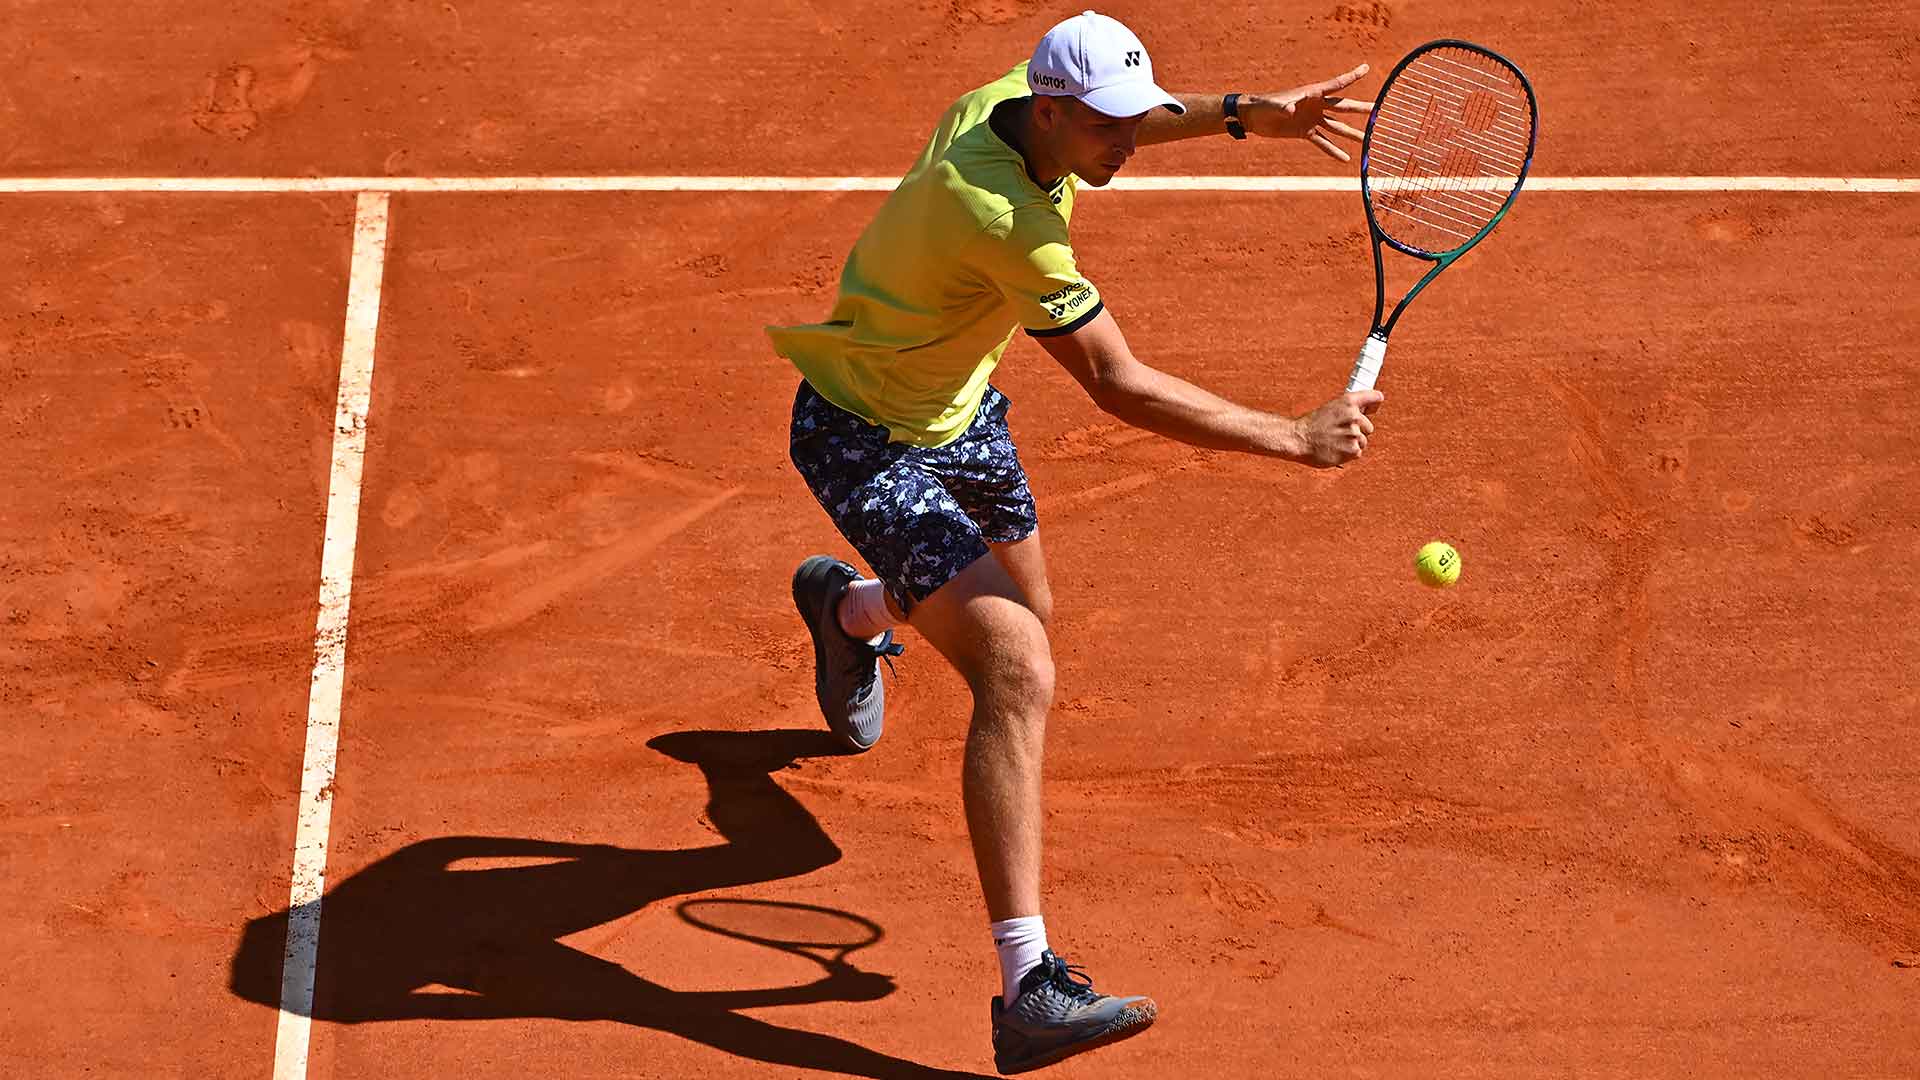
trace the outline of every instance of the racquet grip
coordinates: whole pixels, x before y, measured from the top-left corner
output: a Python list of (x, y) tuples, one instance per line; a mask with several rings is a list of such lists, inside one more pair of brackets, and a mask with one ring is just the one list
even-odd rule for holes
[(1364, 343), (1355, 364), (1346, 389), (1348, 393), (1373, 389), (1382, 367), (1387, 348), (1387, 339), (1377, 334), (1370, 334)]

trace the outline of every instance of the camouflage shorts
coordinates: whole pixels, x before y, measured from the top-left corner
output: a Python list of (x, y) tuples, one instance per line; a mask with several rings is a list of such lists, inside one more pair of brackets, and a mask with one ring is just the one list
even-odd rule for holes
[(840, 532), (862, 556), (905, 612), (988, 552), (988, 544), (1022, 540), (1037, 530), (1036, 508), (1005, 419), (1010, 402), (989, 385), (975, 419), (959, 439), (934, 449), (889, 441), (889, 432), (829, 403), (803, 380), (795, 399), (790, 438), (790, 458)]

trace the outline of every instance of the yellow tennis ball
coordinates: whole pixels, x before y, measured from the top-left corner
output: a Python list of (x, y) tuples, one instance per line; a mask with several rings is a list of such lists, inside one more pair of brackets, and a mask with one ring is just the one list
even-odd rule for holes
[(1437, 588), (1448, 588), (1457, 583), (1461, 570), (1461, 556), (1451, 545), (1442, 541), (1434, 541), (1421, 546), (1414, 560), (1417, 575), (1424, 584)]

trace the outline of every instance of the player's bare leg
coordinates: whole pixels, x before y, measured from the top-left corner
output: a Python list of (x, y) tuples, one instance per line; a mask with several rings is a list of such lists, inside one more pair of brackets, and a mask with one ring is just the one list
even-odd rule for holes
[(914, 608), (909, 620), (912, 626), (951, 662), (969, 685), (974, 701), (963, 766), (963, 801), (988, 915), (995, 921), (1039, 914), (1042, 835), (1041, 773), (1046, 715), (1052, 700), (1055, 673), (1044, 627), (1020, 587), (997, 558), (981, 558)]
[(1007, 543), (989, 544), (991, 551), (1020, 590), (1026, 605), (1038, 618), (1044, 628), (1050, 626), (1053, 610), (1053, 598), (1038, 530), (1023, 539)]
[[(989, 1002), (996, 1066), (1003, 1073), (1022, 1072), (1136, 1034), (1151, 1024), (1158, 1012), (1154, 1001), (1142, 996), (1120, 997), (1097, 993), (1084, 973), (1044, 947), (1045, 931), (1039, 916), (1042, 824), (1041, 770), (1046, 715), (1053, 696), (1054, 668), (1041, 613), (1051, 608), (1037, 534), (1022, 542), (996, 546), (993, 557), (981, 557), (915, 608), (910, 623), (955, 665), (973, 692), (974, 705), (963, 767), (963, 795), (976, 862), (1002, 963), (1003, 991)], [(1036, 932), (1039, 942), (1002, 943), (1002, 933)], [(1033, 947), (1041, 950), (1024, 969), (1011, 957)], [(1025, 578), (1025, 588), (1009, 569)]]

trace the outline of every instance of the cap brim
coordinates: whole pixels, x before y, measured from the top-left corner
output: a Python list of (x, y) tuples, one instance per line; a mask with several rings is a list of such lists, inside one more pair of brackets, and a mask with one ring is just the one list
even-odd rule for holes
[(1174, 98), (1152, 82), (1133, 81), (1106, 86), (1078, 95), (1078, 100), (1094, 110), (1110, 117), (1121, 118), (1144, 114), (1157, 107), (1165, 107), (1177, 115), (1184, 114), (1185, 108)]

